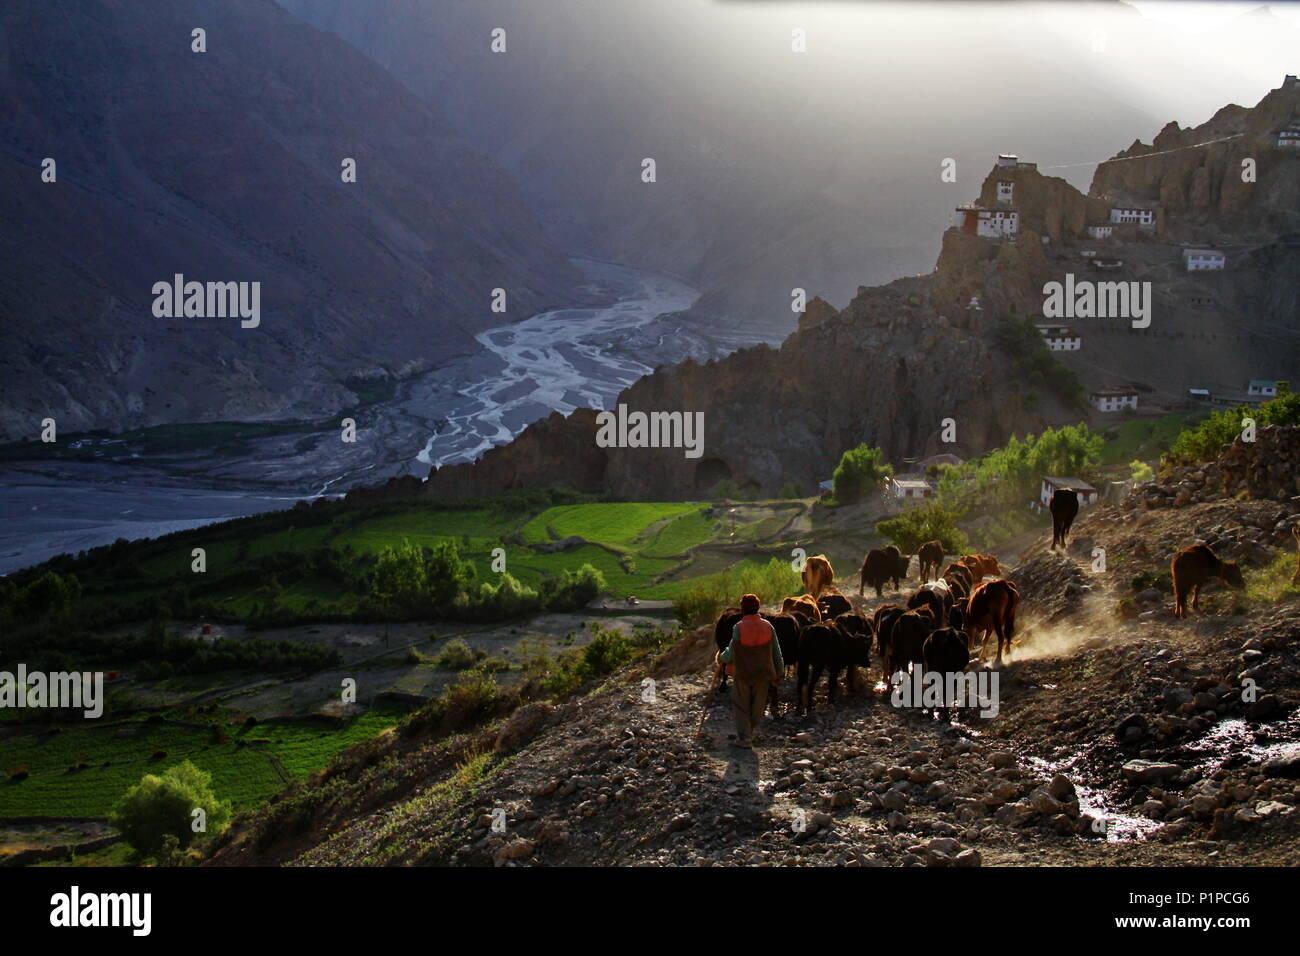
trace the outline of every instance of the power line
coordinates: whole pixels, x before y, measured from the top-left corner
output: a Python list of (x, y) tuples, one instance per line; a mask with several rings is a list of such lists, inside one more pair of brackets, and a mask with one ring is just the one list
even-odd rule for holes
[(1229, 141), (1246, 135), (1244, 132), (1218, 139), (1176, 148), (1134, 156), (1114, 158), (1090, 162), (1052, 165), (1039, 167), (1043, 169), (1058, 169), (1088, 166), (1094, 166), (1106, 163), (1111, 163), (1143, 159), (1170, 154), (1190, 149), (1194, 149)]

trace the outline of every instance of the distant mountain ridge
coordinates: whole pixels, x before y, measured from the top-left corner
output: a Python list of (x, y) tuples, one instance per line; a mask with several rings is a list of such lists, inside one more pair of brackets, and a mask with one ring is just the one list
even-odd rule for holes
[[(476, 348), (475, 333), (553, 306), (582, 303), (581, 275), (540, 229), (508, 176), (376, 64), (339, 39), (305, 25), (269, 0), (47, 0), (6, 4), (0, 10), (0, 298), (7, 346), (0, 358), (0, 439), (36, 438), (43, 418), (53, 417), (63, 432), (178, 422), (319, 417), (356, 404), (350, 381), (412, 372)], [(151, 314), (152, 286), (179, 273), (192, 280), (261, 282), (262, 321), (258, 329), (240, 329), (238, 319), (157, 319)], [(206, 29), (207, 53), (191, 52), (191, 30)], [(40, 181), (45, 157), (57, 162), (57, 182)], [(342, 182), (343, 159), (357, 160), (356, 183)], [(490, 309), (495, 288), (506, 290), (506, 312)]]
[[(934, 273), (861, 289), (847, 308), (838, 311), (819, 299), (810, 302), (797, 330), (777, 350), (761, 345), (706, 364), (688, 361), (641, 378), (617, 398), (632, 410), (705, 412), (704, 453), (698, 462), (668, 449), (597, 448), (595, 412), (585, 410), (536, 422), (508, 445), (490, 450), (476, 463), (436, 469), (423, 483), (410, 477), (349, 494), (357, 499), (418, 495), (451, 498), (530, 486), (563, 485), (634, 499), (704, 498), (724, 478), (750, 493), (772, 496), (793, 480), (808, 492), (830, 475), (841, 453), (861, 442), (881, 446), (891, 460), (950, 451), (966, 458), (1048, 424), (1079, 420), (1080, 409), (1029, 392), (996, 342), (997, 322), (1006, 315), (1041, 316), (1045, 283), (1076, 272), (1081, 279), (1151, 283), (1157, 320), (1141, 331), (1114, 317), (1076, 323), (1086, 340), (1083, 351), (1058, 355), (1090, 387), (1132, 382), (1165, 401), (1185, 399), (1188, 387), (1290, 375), (1300, 363), (1300, 244), (1295, 242), (1300, 216), (1300, 150), (1277, 148), (1275, 130), (1300, 116), (1300, 85), (1271, 91), (1255, 109), (1228, 108), (1203, 128), (1163, 132), (1153, 148), (1137, 144), (1120, 156), (1159, 153), (1140, 160), (1102, 164), (1089, 196), (1025, 163), (994, 167), (984, 180), (977, 205), (995, 205), (998, 183), (1009, 183), (1023, 226), (1015, 241), (996, 241), (949, 227)], [(1114, 247), (1132, 261), (1104, 274), (1089, 269), (1090, 255), (1105, 256), (1113, 240), (1091, 239), (1087, 227), (1106, 220), (1112, 207), (1142, 200), (1162, 203), (1159, 230)], [(1186, 274), (1172, 239), (1232, 243), (1230, 270)], [(1257, 159), (1257, 181), (1240, 190), (1242, 158)], [(940, 443), (941, 422), (950, 417), (958, 423), (956, 444)], [(1169, 151), (1240, 132), (1231, 143)]]

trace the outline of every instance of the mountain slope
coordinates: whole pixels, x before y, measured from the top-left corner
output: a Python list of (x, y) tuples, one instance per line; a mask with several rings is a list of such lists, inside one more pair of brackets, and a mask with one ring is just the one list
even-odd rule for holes
[[(0, 437), (33, 437), (48, 414), (66, 431), (183, 421), (318, 416), (353, 404), (350, 377), (410, 371), (475, 347), (474, 333), (573, 298), (580, 277), (532, 219), (509, 178), (416, 98), (355, 49), (294, 19), (270, 0), (131, 2), (120, 0), (54, 0), (4, 5), (0, 15), (0, 308), (5, 316), (6, 350), (0, 358)], [(199, 281), (261, 281), (261, 327), (243, 330), (235, 319), (155, 319), (152, 286), (177, 274)], [(489, 310), (493, 288), (507, 289), (509, 309), (503, 316)], [(58, 182), (40, 182), (43, 158), (57, 160)], [(191, 52), (191, 29), (207, 30), (207, 53)], [(343, 158), (358, 162), (357, 183), (341, 182)]]

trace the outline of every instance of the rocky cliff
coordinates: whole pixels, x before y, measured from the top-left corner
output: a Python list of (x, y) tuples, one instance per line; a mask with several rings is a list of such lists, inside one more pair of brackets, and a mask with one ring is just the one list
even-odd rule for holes
[[(476, 347), (474, 333), (550, 306), (580, 302), (578, 272), (538, 228), (510, 179), (382, 68), (337, 38), (301, 23), (270, 0), (140, 2), (129, 0), (50, 0), (0, 6), (0, 306), (7, 346), (0, 358), (0, 439), (34, 438), (44, 417), (55, 417), (62, 432), (176, 422), (317, 417), (354, 404), (353, 377), (406, 373)], [(241, 329), (237, 319), (154, 318), (152, 285), (177, 273), (192, 281), (260, 281), (262, 318), (258, 329)], [(507, 313), (491, 312), (492, 289), (507, 289)], [(205, 28), (207, 52), (192, 52), (191, 30)], [(342, 182), (343, 158), (357, 160), (356, 183)], [(57, 181), (42, 182), (42, 161), (55, 160)]]

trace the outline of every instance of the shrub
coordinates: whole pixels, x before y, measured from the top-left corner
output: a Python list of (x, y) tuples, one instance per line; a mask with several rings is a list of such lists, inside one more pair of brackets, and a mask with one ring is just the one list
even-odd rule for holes
[(210, 786), (211, 776), (187, 760), (157, 775), (147, 774), (124, 795), (112, 811), (110, 823), (122, 833), (125, 840), (141, 854), (154, 855), (162, 852), (165, 837), (172, 834), (180, 848), (187, 847), (195, 838), (192, 811), (201, 807), (206, 815), (206, 832), (215, 835), (223, 830), (231, 818), (231, 804), (217, 799)]
[(457, 597), (454, 603), (454, 612), (459, 617), (471, 620), (499, 620), (535, 613), (543, 608), (539, 591), (522, 584), (506, 571), (496, 583), (484, 582)]
[(1154, 479), (1154, 472), (1150, 465), (1140, 460), (1135, 460), (1130, 463), (1131, 477), (1134, 482), (1139, 483), (1149, 482)]
[(835, 499), (843, 503), (855, 502), (873, 490), (879, 490), (883, 481), (894, 473), (891, 465), (882, 462), (884, 452), (880, 449), (861, 444), (855, 448), (844, 452), (832, 476)]
[[(1300, 393), (1292, 393), (1288, 391), (1256, 408), (1245, 406), (1215, 412), (1193, 427), (1179, 432), (1166, 456), (1165, 464), (1182, 464), (1208, 460), (1218, 457), (1242, 431), (1242, 418), (1251, 417), (1259, 428), (1268, 425), (1300, 425)], [(1279, 392), (1284, 388), (1284, 383), (1279, 383)]]
[(445, 644), (438, 655), (434, 658), (436, 666), (445, 670), (464, 670), (473, 666), (479, 657), (472, 648), (462, 639), (456, 638)]
[(769, 603), (775, 603), (792, 594), (802, 593), (802, 583), (799, 576), (787, 562), (773, 557), (766, 565), (743, 565), (701, 580), (679, 593), (673, 600), (673, 608), (678, 621), (685, 626), (698, 626), (712, 622), (723, 608), (736, 603), (744, 593), (753, 593)]
[(957, 526), (959, 512), (936, 501), (929, 504), (908, 508), (894, 518), (876, 524), (877, 533), (893, 541), (904, 553), (914, 554), (924, 542), (937, 539), (942, 542), (945, 552), (952, 554), (964, 552), (969, 549), (969, 542), (966, 536)]

